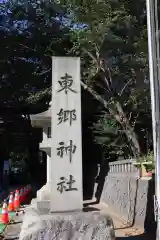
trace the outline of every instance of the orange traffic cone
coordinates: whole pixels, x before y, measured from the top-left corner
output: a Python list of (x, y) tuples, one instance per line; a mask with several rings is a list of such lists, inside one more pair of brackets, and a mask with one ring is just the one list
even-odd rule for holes
[(28, 195), (29, 193), (29, 185), (26, 186), (27, 192)]
[(14, 207), (17, 211), (19, 209), (20, 205), (19, 192), (17, 189), (15, 193), (14, 203)]
[(20, 191), (20, 204), (24, 201), (23, 190), (23, 188), (21, 188)]
[(23, 194), (23, 202), (25, 202), (27, 197), (27, 194), (26, 187), (24, 187)]
[(7, 205), (6, 201), (4, 201), (2, 209), (2, 213), (0, 221), (2, 222), (0, 223), (7, 224), (9, 220)]
[(32, 192), (31, 191), (31, 185), (29, 183), (28, 188), (28, 193)]
[(24, 188), (24, 195), (28, 194), (27, 193), (27, 190), (25, 186)]
[(19, 199), (21, 205), (21, 197), (22, 191), (20, 187), (19, 192)]
[(14, 201), (13, 192), (11, 192), (10, 195), (9, 200), (8, 211), (14, 211)]
[(23, 203), (25, 200), (25, 195), (26, 195), (25, 191), (25, 187), (23, 187)]

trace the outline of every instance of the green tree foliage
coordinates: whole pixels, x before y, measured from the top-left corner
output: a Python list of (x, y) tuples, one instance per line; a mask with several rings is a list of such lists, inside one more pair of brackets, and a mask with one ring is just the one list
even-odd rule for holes
[(114, 120), (107, 115), (105, 114), (103, 114), (98, 120), (96, 123), (93, 123), (93, 127), (92, 128), (94, 132), (96, 142), (102, 146), (106, 157), (107, 158), (112, 161), (116, 159), (118, 158), (116, 157), (123, 157), (121, 158), (127, 157), (129, 158), (132, 154), (132, 150), (130, 147), (130, 146), (127, 141), (126, 137), (124, 133), (121, 129), (120, 125)]
[[(73, 1), (67, 0), (60, 0), (60, 5), (64, 10), (66, 18), (70, 19), (70, 24), (73, 47), (71, 53), (82, 57), (82, 86), (93, 94), (96, 99), (101, 102), (106, 110), (100, 128), (99, 124), (95, 126), (104, 130), (104, 125), (109, 127), (108, 122), (105, 118), (108, 114), (114, 124), (115, 120), (119, 130), (125, 137), (125, 141), (131, 150), (131, 155), (140, 155), (146, 148), (143, 143), (145, 139), (148, 128), (151, 134), (150, 122), (151, 124), (150, 107), (149, 85), (148, 76), (147, 43), (146, 8), (144, 0), (139, 1), (123, 0), (94, 1), (87, 0), (83, 2), (77, 0)], [(144, 119), (148, 123), (143, 125)], [(115, 132), (117, 139), (119, 132)], [(121, 144), (124, 145), (124, 140)]]
[(46, 106), (50, 99), (51, 89), (51, 55), (68, 55), (81, 57), (81, 74), (82, 78), (81, 83), (83, 88), (88, 91), (101, 103), (103, 111), (97, 118), (93, 126), (97, 141), (105, 146), (105, 148), (108, 153), (120, 155), (127, 157), (131, 155), (139, 155), (147, 150), (151, 144), (146, 142), (151, 135), (151, 121), (148, 71), (147, 48), (147, 38), (146, 15), (145, 0), (134, 1), (128, 0), (111, 0), (103, 1), (89, 0), (81, 1), (77, 0), (43, 1), (26, 1), (8, 1), (0, 5), (0, 34), (2, 43), (0, 47), (1, 53), (0, 59), (1, 63), (0, 68), (0, 106), (19, 106), (25, 106), (23, 110), (26, 120), (29, 124), (29, 117), (28, 115), (31, 111), (31, 106)]
[(2, 43), (0, 47), (1, 55), (0, 59), (1, 63), (0, 68), (1, 79), (0, 98), (0, 105), (11, 102), (15, 105), (19, 103), (22, 104), (36, 102), (42, 99), (44, 103), (50, 98), (51, 72), (47, 70), (51, 68), (51, 55), (65, 55), (66, 48), (69, 43), (68, 38), (65, 34), (66, 32), (66, 28), (58, 18), (61, 18), (61, 14), (57, 10), (53, 4), (42, 2), (39, 3), (31, 0), (32, 1), (8, 1), (1, 5), (1, 16), (0, 27), (1, 41)]
[[(51, 55), (65, 55), (70, 43), (69, 38), (66, 34), (66, 27), (60, 20), (62, 16), (54, 4), (32, 1), (6, 1), (0, 4), (0, 33), (1, 41), (0, 50), (1, 54), (0, 59), (0, 105), (2, 122), (1, 126), (3, 129), (1, 133), (1, 145), (5, 138), (5, 141), (6, 150), (4, 159), (9, 157), (11, 151), (15, 153), (20, 152), (20, 154), (27, 151), (29, 157), (27, 164), (29, 164), (34, 174), (35, 172), (35, 168), (38, 168), (38, 156), (36, 155), (38, 150), (38, 139), (35, 139), (29, 115), (35, 111), (39, 112), (45, 110), (50, 100), (51, 92)], [(14, 163), (14, 159), (12, 155), (13, 161)]]

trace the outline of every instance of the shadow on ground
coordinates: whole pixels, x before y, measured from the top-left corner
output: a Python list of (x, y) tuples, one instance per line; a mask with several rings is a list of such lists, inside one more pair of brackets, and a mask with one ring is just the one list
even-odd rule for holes
[(125, 240), (127, 238), (129, 240), (156, 240), (156, 237), (152, 235), (147, 234), (143, 233), (145, 234), (142, 234), (134, 236), (128, 236), (120, 237), (116, 237), (116, 240)]
[(83, 136), (82, 147), (82, 153), (83, 159), (82, 157), (83, 163), (83, 198), (84, 200), (88, 200), (92, 199), (94, 192), (95, 180), (98, 173), (98, 163), (100, 163), (102, 158), (102, 151), (101, 147), (97, 144), (96, 145), (93, 138), (93, 134), (91, 130), (88, 126), (85, 126), (86, 122), (83, 127), (82, 138)]
[(83, 210), (85, 212), (95, 211), (99, 212), (99, 209), (98, 208), (88, 207), (84, 207)]

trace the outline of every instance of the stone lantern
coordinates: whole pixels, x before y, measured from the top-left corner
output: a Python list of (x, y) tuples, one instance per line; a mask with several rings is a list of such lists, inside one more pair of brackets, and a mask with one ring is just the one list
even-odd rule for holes
[(51, 136), (51, 103), (50, 101), (50, 106), (48, 110), (44, 112), (36, 114), (30, 115), (32, 127), (37, 127), (42, 129), (43, 135), (41, 143), (39, 144), (39, 148), (40, 150), (45, 152), (47, 156), (47, 182), (37, 193), (37, 200), (41, 201), (44, 200), (50, 200), (50, 190), (49, 185), (51, 182)]

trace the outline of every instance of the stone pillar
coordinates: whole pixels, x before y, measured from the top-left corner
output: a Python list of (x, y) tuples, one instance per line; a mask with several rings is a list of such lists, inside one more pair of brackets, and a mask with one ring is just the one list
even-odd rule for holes
[(50, 183), (51, 181), (51, 156), (47, 154), (47, 183)]
[(52, 167), (52, 185), (51, 183), (52, 192), (51, 197), (53, 196), (51, 203), (51, 212), (58, 212), (69, 211), (82, 210), (83, 206), (82, 183), (82, 153), (81, 134), (82, 136), (81, 127), (81, 95), (80, 72), (80, 58), (68, 57), (52, 57), (52, 69), (53, 67), (52, 76), (52, 122), (52, 134), (51, 145)]
[(38, 202), (41, 201), (42, 201), (42, 205), (44, 202), (45, 201), (47, 201), (47, 205), (49, 200), (50, 202), (51, 196), (51, 175), (52, 171), (51, 164), (52, 163), (51, 160), (52, 162), (51, 157), (51, 150), (46, 148), (46, 149), (43, 150), (46, 152), (47, 158), (47, 174), (46, 172), (47, 176), (47, 181), (45, 185), (38, 191), (37, 192), (37, 198)]

